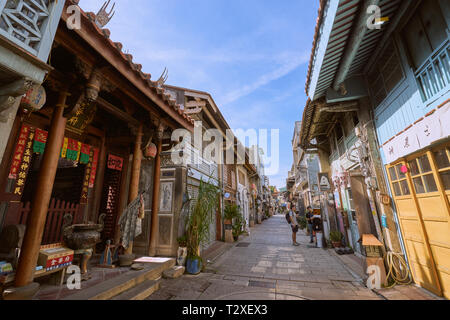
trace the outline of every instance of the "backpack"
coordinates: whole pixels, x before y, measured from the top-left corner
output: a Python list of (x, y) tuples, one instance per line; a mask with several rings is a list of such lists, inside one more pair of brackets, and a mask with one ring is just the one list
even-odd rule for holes
[(291, 225), (291, 221), (289, 212), (288, 212), (285, 217), (289, 225), (290, 223)]

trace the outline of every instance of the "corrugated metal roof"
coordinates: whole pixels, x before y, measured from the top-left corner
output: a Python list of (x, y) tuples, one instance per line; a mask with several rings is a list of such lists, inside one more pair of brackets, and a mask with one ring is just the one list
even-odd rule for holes
[[(324, 95), (327, 89), (331, 87), (333, 83), (348, 42), (351, 36), (354, 25), (357, 20), (363, 1), (361, 0), (340, 0), (339, 4), (330, 36), (328, 40), (326, 52), (321, 66), (314, 66), (314, 68), (320, 67), (320, 73), (314, 94), (313, 100), (314, 100)], [(383, 25), (383, 29), (379, 30), (370, 30), (365, 34), (354, 60), (347, 75), (347, 78), (360, 73), (369, 59), (371, 54), (375, 49), (383, 34), (383, 30), (389, 22)], [(382, 17), (389, 17), (391, 21), (394, 14), (395, 14), (402, 0), (381, 0), (379, 5), (381, 9)], [(308, 86), (310, 80), (308, 78)]]

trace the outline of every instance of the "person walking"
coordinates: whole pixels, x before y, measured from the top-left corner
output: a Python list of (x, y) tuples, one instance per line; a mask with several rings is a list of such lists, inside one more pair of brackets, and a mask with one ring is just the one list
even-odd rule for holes
[(313, 210), (311, 206), (309, 206), (308, 205), (306, 214), (307, 226), (308, 230), (310, 234), (310, 243), (314, 243), (314, 239), (313, 224), (313, 214), (314, 216)]
[(289, 210), (290, 225), (292, 229), (292, 236), (293, 246), (299, 246), (299, 245), (296, 240), (296, 237), (299, 230), (299, 226), (298, 226), (296, 210), (295, 205), (292, 205), (290, 211)]

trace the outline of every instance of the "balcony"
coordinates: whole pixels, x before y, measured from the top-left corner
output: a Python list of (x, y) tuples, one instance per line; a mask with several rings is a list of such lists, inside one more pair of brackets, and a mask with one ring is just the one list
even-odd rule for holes
[(0, 35), (22, 48), (43, 62), (47, 62), (49, 54), (64, 5), (65, 1), (59, 0), (0, 0)]
[(436, 50), (416, 72), (416, 77), (422, 96), (423, 102), (427, 105), (444, 94), (450, 89), (449, 85), (450, 81), (450, 46), (449, 39), (443, 43), (441, 47)]

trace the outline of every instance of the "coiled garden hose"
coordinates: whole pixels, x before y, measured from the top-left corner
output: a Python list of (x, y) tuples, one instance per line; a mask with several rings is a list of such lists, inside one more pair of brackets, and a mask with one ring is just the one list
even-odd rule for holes
[(385, 257), (387, 263), (388, 269), (387, 280), (392, 279), (393, 284), (385, 288), (392, 288), (397, 285), (408, 285), (412, 283), (412, 278), (411, 273), (407, 264), (405, 260), (402, 255), (391, 251), (388, 251)]

